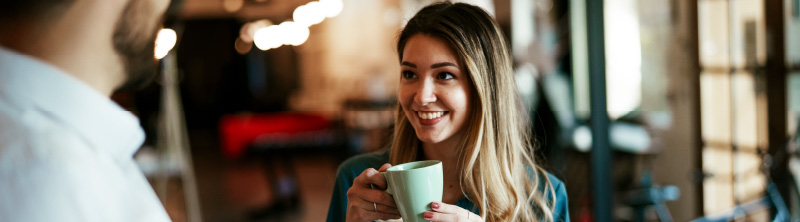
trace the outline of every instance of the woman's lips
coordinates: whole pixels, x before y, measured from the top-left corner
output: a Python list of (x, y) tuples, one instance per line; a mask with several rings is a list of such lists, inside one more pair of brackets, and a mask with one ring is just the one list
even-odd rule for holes
[(427, 126), (434, 125), (436, 124), (444, 118), (449, 112), (447, 111), (416, 111), (417, 116), (420, 123), (421, 124)]

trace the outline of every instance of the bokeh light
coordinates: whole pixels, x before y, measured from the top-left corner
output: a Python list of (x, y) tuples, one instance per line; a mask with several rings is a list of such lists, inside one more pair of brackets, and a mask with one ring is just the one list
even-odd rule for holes
[(343, 8), (343, 4), (342, 0), (319, 0), (322, 9), (324, 9), (324, 13), (325, 17), (330, 18), (334, 17), (340, 14)]
[(166, 27), (165, 29), (161, 29), (158, 33), (155, 44), (155, 50), (154, 54), (156, 59), (161, 59), (167, 55), (171, 49), (175, 46), (177, 39), (177, 35), (175, 31)]
[(254, 42), (257, 47), (262, 50), (267, 50), (281, 46), (282, 44), (279, 27), (275, 25), (272, 25), (265, 28), (262, 28), (256, 31), (254, 35)]
[(222, 3), (225, 10), (230, 13), (233, 13), (241, 9), (244, 5), (245, 1), (243, 0), (224, 0)]
[[(325, 10), (321, 4), (319, 2), (313, 1), (314, 2), (310, 2), (304, 6), (306, 11), (307, 12), (303, 15), (308, 17), (307, 20), (311, 26), (312, 25), (313, 25), (321, 23), (325, 18), (325, 13), (324, 15)], [(306, 19), (305, 17), (304, 20)]]
[(329, 18), (339, 15), (341, 13), (343, 6), (342, 0), (323, 0), (321, 1), (312, 1), (295, 9), (292, 15), (292, 21), (286, 21), (278, 25), (273, 25), (269, 20), (260, 20), (244, 24), (240, 31), (240, 44), (253, 42), (260, 50), (267, 50), (285, 45), (299, 46), (303, 44), (308, 40), (310, 33), (309, 27), (321, 23), (326, 17)]
[(251, 43), (253, 42), (253, 38), (255, 34), (256, 31), (262, 28), (265, 28), (273, 24), (272, 22), (266, 19), (260, 19), (262, 20), (258, 20), (244, 24), (240, 30), (240, 37), (244, 42)]
[(308, 39), (309, 35), (309, 31), (307, 27), (298, 23), (292, 22), (287, 21), (280, 24), (280, 30), (284, 33), (281, 33), (283, 37), (283, 44), (289, 45), (298, 46), (304, 43)]
[(295, 9), (293, 13), (293, 19), (295, 23), (301, 24), (305, 26), (310, 26), (312, 22), (310, 19), (312, 18), (308, 15), (310, 13), (307, 9), (306, 5), (302, 5)]

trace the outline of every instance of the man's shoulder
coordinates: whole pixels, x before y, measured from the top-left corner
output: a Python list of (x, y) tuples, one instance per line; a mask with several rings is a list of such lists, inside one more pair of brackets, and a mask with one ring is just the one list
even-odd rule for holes
[[(68, 130), (66, 125), (62, 122), (45, 112), (28, 107), (27, 109), (15, 109), (5, 106), (0, 100), (0, 136), (7, 137), (13, 136), (13, 138), (6, 138), (13, 140), (23, 140), (27, 139), (48, 140), (50, 136), (57, 136), (63, 134), (70, 134), (70, 136), (74, 136), (71, 130)], [(4, 138), (0, 143), (7, 142)]]
[(51, 161), (55, 158), (62, 159), (66, 159), (81, 154), (79, 150), (65, 149), (69, 147), (84, 146), (85, 144), (78, 135), (72, 131), (68, 130), (61, 124), (42, 112), (38, 112), (34, 110), (25, 110), (13, 109), (7, 106), (2, 106), (0, 109), (0, 163), (5, 164), (18, 163), (15, 165), (24, 164), (33, 164)]
[(0, 90), (0, 124), (0, 132), (7, 133), (12, 130), (20, 130), (27, 131), (36, 130), (53, 129), (52, 125), (56, 123), (45, 111), (41, 110), (37, 107), (31, 101), (24, 98), (19, 98), (18, 94), (4, 90)]

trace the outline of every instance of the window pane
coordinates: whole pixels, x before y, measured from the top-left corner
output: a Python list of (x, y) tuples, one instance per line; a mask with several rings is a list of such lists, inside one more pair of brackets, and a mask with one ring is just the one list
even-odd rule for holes
[(702, 157), (703, 171), (711, 176), (707, 178), (703, 181), (704, 210), (704, 214), (713, 214), (734, 206), (732, 176), (732, 155), (731, 148), (727, 146), (707, 146), (703, 148)]
[(698, 2), (698, 27), (700, 54), (700, 60), (701, 66), (708, 67), (728, 67), (729, 61), (728, 42), (729, 36), (727, 15), (728, 5), (727, 1), (711, 0), (707, 0)]
[(642, 54), (640, 36), (640, 30), (636, 0), (610, 0), (604, 2), (604, 12), (606, 75), (607, 109), (609, 117), (613, 120), (639, 107), (641, 103), (641, 84), (642, 80), (641, 67)]
[(757, 153), (740, 150), (733, 155), (733, 165), (735, 174), (734, 181), (735, 198), (741, 203), (761, 198), (763, 197), (766, 186), (766, 179), (765, 175), (761, 173), (760, 168), (762, 162), (761, 158)]
[(730, 98), (731, 94), (730, 89), (730, 76), (726, 73), (720, 73), (702, 72), (700, 78), (702, 137), (706, 144), (724, 144), (729, 145), (731, 142), (731, 125)]
[(788, 109), (787, 128), (787, 136), (797, 135), (798, 124), (800, 121), (800, 72), (795, 72), (787, 75), (787, 105)]
[(784, 10), (785, 20), (785, 28), (786, 53), (787, 63), (790, 64), (800, 65), (800, 1), (794, 0), (784, 0), (785, 12)]
[(765, 36), (764, 9), (762, 0), (737, 0), (732, 2), (730, 9), (730, 36), (731, 58), (733, 62), (732, 66), (738, 68), (744, 68), (746, 65), (754, 63), (764, 65), (766, 56), (765, 43)]
[(755, 83), (754, 77), (749, 73), (740, 72), (733, 75), (732, 89), (730, 90), (733, 95), (733, 99), (731, 100), (733, 109), (732, 114), (734, 118), (732, 124), (734, 145), (744, 147), (757, 147), (759, 134), (758, 129), (757, 115), (758, 109), (756, 98)]

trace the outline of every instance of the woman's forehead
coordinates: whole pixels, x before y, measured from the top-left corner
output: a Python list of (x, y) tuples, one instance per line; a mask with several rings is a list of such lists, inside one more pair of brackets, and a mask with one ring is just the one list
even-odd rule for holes
[(401, 62), (408, 62), (413, 63), (416, 65), (427, 65), (445, 62), (460, 64), (459, 56), (449, 43), (443, 39), (435, 36), (423, 34), (417, 34), (410, 37), (405, 44), (403, 51), (403, 57)]

